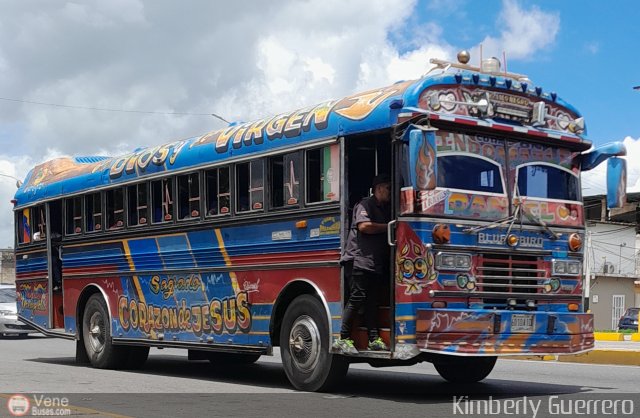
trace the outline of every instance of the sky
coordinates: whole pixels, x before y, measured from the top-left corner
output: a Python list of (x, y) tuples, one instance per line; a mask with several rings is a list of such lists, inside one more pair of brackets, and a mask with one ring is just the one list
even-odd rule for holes
[[(525, 74), (546, 91), (553, 91), (577, 108), (586, 119), (588, 137), (596, 146), (623, 140), (628, 149), (629, 191), (640, 191), (640, 91), (632, 88), (640, 84), (638, 49), (640, 12), (635, 1), (623, 0), (607, 3), (601, 1), (433, 0), (279, 0), (275, 1), (135, 0), (0, 0), (0, 247), (13, 246), (13, 220), (11, 200), (16, 189), (14, 177), (23, 179), (31, 167), (46, 160), (63, 155), (120, 155), (138, 148), (196, 136), (227, 125), (210, 114), (217, 114), (230, 121), (249, 121), (402, 80), (417, 78), (428, 71), (430, 57), (453, 60), (460, 49), (471, 51), (471, 64), (478, 64), (481, 48), (484, 57), (495, 56), (505, 62), (509, 71)], [(604, 193), (604, 164), (583, 176), (584, 195)]]

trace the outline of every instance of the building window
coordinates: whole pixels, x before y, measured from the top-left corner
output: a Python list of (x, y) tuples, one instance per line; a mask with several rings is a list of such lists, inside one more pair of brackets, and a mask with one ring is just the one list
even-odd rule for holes
[(296, 152), (270, 158), (270, 185), (271, 205), (274, 208), (289, 207), (295, 207), (299, 205), (300, 191), (301, 156), (299, 152)]
[(263, 160), (256, 160), (250, 162), (237, 164), (236, 167), (237, 212), (242, 212), (262, 210), (263, 206), (264, 187)]
[(179, 203), (178, 210), (178, 219), (182, 220), (196, 218), (200, 217), (200, 196), (199, 173), (192, 173), (189, 174), (178, 176), (178, 199)]
[(120, 229), (124, 227), (124, 194), (122, 188), (117, 188), (106, 192), (107, 224), (110, 230)]
[(230, 213), (230, 184), (229, 167), (222, 167), (205, 171), (205, 183), (207, 204), (206, 208), (207, 212), (207, 216), (212, 216), (226, 214)]
[(306, 151), (306, 197), (307, 203), (339, 201), (339, 180), (340, 176), (339, 167), (339, 145), (332, 145), (327, 147)]
[(66, 217), (66, 235), (73, 235), (82, 233), (82, 197), (74, 197), (76, 198), (65, 199)]
[(173, 219), (173, 204), (174, 188), (172, 179), (163, 179), (151, 182), (152, 212), (152, 223), (158, 223), (171, 222)]
[(140, 184), (132, 185), (127, 187), (128, 215), (128, 222), (130, 226), (135, 226), (146, 225), (148, 222), (148, 205), (147, 203), (148, 199), (147, 192), (148, 188), (147, 183), (142, 183)]
[(85, 207), (86, 229), (87, 232), (91, 232), (98, 231), (102, 230), (103, 221), (102, 206), (102, 196), (100, 192), (90, 194), (85, 197)]

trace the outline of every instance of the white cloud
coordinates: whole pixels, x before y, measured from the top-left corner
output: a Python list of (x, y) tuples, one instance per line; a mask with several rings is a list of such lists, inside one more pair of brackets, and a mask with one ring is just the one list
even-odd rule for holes
[[(503, 6), (497, 26), (503, 28), (499, 37), (486, 36), (481, 43), (484, 57), (502, 57), (504, 51), (507, 55), (507, 59), (527, 59), (533, 56), (536, 52), (549, 47), (554, 43), (560, 28), (560, 18), (557, 13), (545, 12), (536, 6), (532, 6), (528, 9), (522, 8), (517, 0), (503, 0)], [(472, 56), (480, 55), (475, 47)]]
[[(623, 142), (627, 150), (627, 154), (626, 158), (627, 164), (627, 193), (640, 193), (640, 138), (636, 139), (630, 137), (626, 137)], [(582, 179), (583, 187), (583, 195), (588, 196), (606, 194), (606, 162), (601, 164), (593, 170), (583, 173)]]

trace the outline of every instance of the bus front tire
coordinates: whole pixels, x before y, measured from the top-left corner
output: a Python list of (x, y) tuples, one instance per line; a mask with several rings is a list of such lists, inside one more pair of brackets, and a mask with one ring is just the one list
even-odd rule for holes
[(123, 367), (126, 363), (129, 352), (124, 346), (117, 346), (112, 344), (111, 335), (111, 326), (106, 303), (100, 294), (94, 294), (89, 299), (85, 307), (82, 322), (83, 340), (87, 355), (92, 366), (96, 368), (109, 369)]
[(493, 369), (496, 363), (497, 357), (468, 357), (446, 356), (449, 358), (438, 360), (433, 362), (435, 368), (442, 378), (452, 383), (475, 383), (480, 381), (487, 377)]
[(324, 391), (328, 390), (347, 374), (349, 363), (345, 358), (339, 355), (334, 355), (329, 352), (329, 328), (325, 309), (321, 302), (316, 298), (310, 295), (303, 295), (296, 298), (289, 306), (284, 314), (280, 336), (280, 347), (283, 366), (289, 380), (296, 389), (307, 391)]

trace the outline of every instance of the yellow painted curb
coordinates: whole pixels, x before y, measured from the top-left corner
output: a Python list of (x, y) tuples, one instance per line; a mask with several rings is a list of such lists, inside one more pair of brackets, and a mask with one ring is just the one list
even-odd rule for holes
[(510, 356), (500, 357), (501, 359), (518, 360), (526, 360), (547, 361), (553, 361), (557, 360), (557, 356), (555, 355), (527, 355), (525, 356)]
[(633, 341), (640, 342), (640, 333), (635, 333), (631, 334), (631, 341)]
[(624, 336), (622, 333), (610, 332), (594, 332), (594, 337), (596, 341), (624, 341)]
[(640, 351), (608, 349), (598, 349), (586, 353), (574, 355), (566, 355), (558, 356), (558, 361), (563, 362), (577, 363), (600, 364), (629, 365), (636, 366), (640, 366)]

